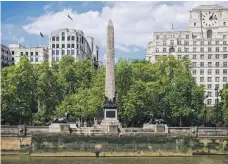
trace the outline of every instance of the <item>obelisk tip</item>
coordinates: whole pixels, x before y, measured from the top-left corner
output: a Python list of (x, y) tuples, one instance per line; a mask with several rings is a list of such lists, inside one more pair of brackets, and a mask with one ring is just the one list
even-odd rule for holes
[(112, 23), (111, 19), (109, 19), (108, 26), (113, 26), (113, 23)]

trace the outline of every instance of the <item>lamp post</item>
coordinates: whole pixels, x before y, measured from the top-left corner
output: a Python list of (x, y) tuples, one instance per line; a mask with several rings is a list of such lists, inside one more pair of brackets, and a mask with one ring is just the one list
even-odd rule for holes
[(217, 94), (217, 98), (216, 102), (217, 100), (216, 105), (216, 121), (218, 121), (218, 100), (219, 92), (218, 94), (219, 90), (219, 87), (216, 87), (215, 90)]
[(205, 101), (205, 105), (204, 118), (204, 126), (206, 126), (206, 115), (207, 111), (206, 106), (206, 100), (208, 97), (208, 95), (207, 95), (204, 97)]

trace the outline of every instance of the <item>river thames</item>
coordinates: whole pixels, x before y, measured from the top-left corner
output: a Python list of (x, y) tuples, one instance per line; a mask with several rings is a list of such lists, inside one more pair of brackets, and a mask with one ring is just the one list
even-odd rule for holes
[(205, 156), (183, 157), (101, 157), (97, 158), (93, 157), (32, 157), (20, 155), (8, 155), (6, 156), (2, 156), (2, 164), (142, 164), (140, 163), (147, 164), (228, 164), (228, 156)]

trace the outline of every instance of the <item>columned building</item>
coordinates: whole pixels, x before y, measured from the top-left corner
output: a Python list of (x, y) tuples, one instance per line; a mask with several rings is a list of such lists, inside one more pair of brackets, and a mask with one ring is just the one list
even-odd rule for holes
[(59, 62), (63, 56), (68, 55), (70, 55), (74, 57), (76, 61), (85, 60), (89, 60), (93, 61), (94, 42), (92, 37), (85, 37), (83, 31), (79, 30), (65, 28), (61, 29), (53, 30), (49, 36), (49, 60), (50, 64), (53, 61)]
[(163, 32), (153, 32), (153, 39), (149, 41), (147, 49), (146, 59), (155, 64), (157, 57), (172, 54), (178, 58), (187, 57), (192, 61), (192, 72), (193, 76), (198, 84), (206, 85), (205, 86), (207, 98), (205, 99), (207, 105), (213, 105), (217, 103), (217, 99), (219, 101), (220, 97), (217, 91), (222, 89), (228, 81), (228, 52), (227, 48), (228, 38), (228, 8), (223, 7), (218, 5), (204, 5), (194, 8), (190, 11), (189, 23), (187, 31), (174, 31), (174, 30)]

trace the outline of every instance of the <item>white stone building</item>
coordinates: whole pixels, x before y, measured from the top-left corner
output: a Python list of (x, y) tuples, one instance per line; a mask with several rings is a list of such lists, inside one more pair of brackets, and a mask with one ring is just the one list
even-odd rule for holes
[(146, 59), (155, 64), (157, 56), (165, 56), (170, 53), (174, 55), (178, 58), (182, 58), (184, 56), (188, 57), (192, 62), (192, 73), (198, 84), (205, 85), (206, 93), (208, 97), (204, 102), (208, 105), (212, 105), (217, 104), (217, 98), (220, 99), (220, 96), (217, 97), (217, 92), (216, 88), (222, 89), (227, 82), (228, 84), (228, 52), (227, 48), (228, 40), (228, 8), (223, 7), (218, 5), (203, 5), (198, 7), (191, 10), (190, 13), (188, 29), (187, 31), (174, 31), (174, 30), (163, 32), (154, 32), (152, 40), (148, 43)]
[(13, 59), (9, 49), (7, 46), (1, 44), (1, 69), (3, 67), (12, 65), (14, 62), (12, 61)]
[(94, 45), (94, 41), (92, 37), (85, 37), (83, 31), (79, 30), (65, 28), (61, 29), (53, 30), (49, 36), (49, 62), (55, 61), (57, 62), (61, 60), (61, 58), (65, 55), (70, 55), (74, 57), (76, 61), (84, 60), (88, 59), (92, 61), (93, 61), (93, 55)]
[(48, 49), (44, 47), (26, 47), (19, 44), (9, 44), (9, 46), (8, 46), (12, 56), (12, 58), (16, 65), (20, 61), (20, 57), (23, 55), (27, 56), (30, 62), (34, 64), (36, 64), (40, 63), (44, 61), (48, 61)]

